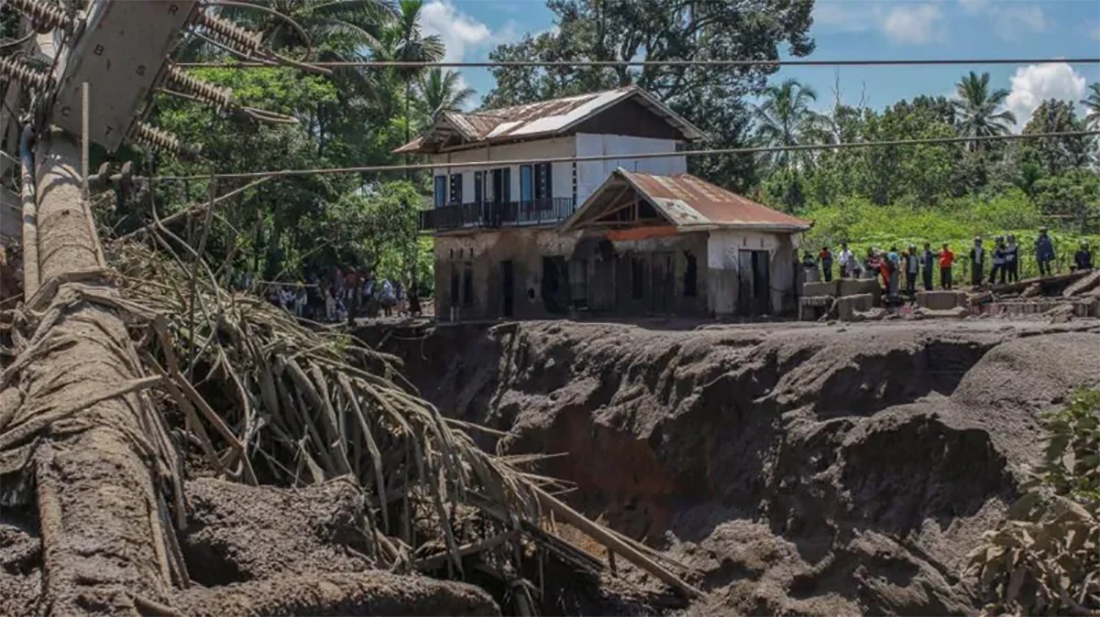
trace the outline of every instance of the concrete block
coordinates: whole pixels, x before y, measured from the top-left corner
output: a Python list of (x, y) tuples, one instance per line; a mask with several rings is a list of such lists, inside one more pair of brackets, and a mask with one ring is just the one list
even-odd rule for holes
[(809, 297), (803, 297), (800, 299), (799, 312), (799, 321), (816, 321), (831, 308), (835, 298), (828, 296), (813, 296)]
[(937, 311), (953, 309), (966, 303), (964, 299), (960, 304), (961, 295), (954, 291), (945, 290), (943, 291), (919, 291), (916, 296), (916, 300), (919, 307)]
[(871, 294), (859, 294), (855, 295), (842, 297), (837, 300), (837, 309), (838, 319), (842, 321), (853, 321), (857, 313), (867, 312), (874, 308), (874, 296)]
[(830, 282), (807, 282), (803, 284), (803, 288), (802, 297), (837, 296), (838, 281), (834, 281)]
[(863, 294), (870, 294), (875, 298), (876, 304), (882, 293), (882, 287), (879, 279), (877, 277), (873, 279), (840, 279), (838, 289), (839, 296), (849, 296)]

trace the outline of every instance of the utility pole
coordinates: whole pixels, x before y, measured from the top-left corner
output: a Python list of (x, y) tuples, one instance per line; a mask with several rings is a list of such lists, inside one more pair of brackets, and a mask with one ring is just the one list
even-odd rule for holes
[(25, 336), (17, 341), (17, 359), (2, 375), (0, 399), (16, 402), (15, 409), (0, 409), (0, 452), (23, 459), (22, 473), (32, 475), (35, 488), (44, 566), (40, 613), (46, 615), (117, 614), (170, 614), (174, 590), (190, 585), (172, 526), (183, 526), (182, 466), (161, 417), (143, 390), (161, 383), (162, 377), (145, 375), (121, 308), (124, 304), (108, 270), (89, 204), (88, 149), (93, 142), (112, 152), (129, 139), (154, 147), (183, 151), (176, 138), (143, 123), (147, 99), (167, 81), (177, 90), (220, 109), (232, 109), (258, 121), (273, 120), (273, 114), (237, 106), (229, 92), (197, 80), (170, 64), (168, 56), (192, 22), (224, 46), (260, 56), (259, 37), (203, 12), (198, 0), (91, 0), (85, 13), (75, 14), (48, 0), (4, 0), (39, 30), (38, 51), (53, 63), (50, 72), (12, 56), (0, 57), (0, 75), (32, 94), (31, 121), (20, 133), (20, 163), (23, 168), (23, 231), (25, 266)]
[(141, 123), (138, 114), (196, 6), (195, 0), (142, 1), (94, 0), (84, 15), (67, 14), (58, 5), (40, 0), (8, 0), (39, 26), (54, 27), (61, 42), (51, 75), (17, 60), (4, 58), (4, 77), (36, 90), (34, 110), (39, 128), (32, 168), (29, 138), (22, 141), (27, 306), (32, 335), (19, 351), (20, 371), (1, 385), (25, 394), (15, 412), (0, 414), (0, 449), (27, 447), (28, 472), (34, 476), (44, 569), (41, 603), (45, 615), (115, 614), (133, 615), (170, 604), (174, 588), (188, 586), (188, 576), (180, 560), (165, 495), (182, 504), (181, 488), (169, 480), (181, 475), (181, 466), (161, 419), (142, 390), (158, 383), (160, 378), (145, 375), (117, 304), (120, 297), (109, 276), (87, 197), (87, 150), (92, 140), (114, 151), (127, 137), (164, 137)]

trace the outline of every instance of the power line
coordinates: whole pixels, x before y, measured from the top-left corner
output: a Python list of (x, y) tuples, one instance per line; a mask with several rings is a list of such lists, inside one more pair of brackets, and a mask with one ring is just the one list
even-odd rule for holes
[[(362, 67), (373, 68), (485, 68), (548, 67), (636, 67), (643, 68), (653, 66), (690, 67), (767, 67), (790, 66), (815, 67), (874, 66), (1009, 65), (1044, 64), (1062, 63), (1073, 64), (1100, 64), (1100, 58), (972, 58), (968, 59), (893, 59), (871, 60), (815, 60), (803, 59), (781, 60), (678, 60), (604, 61), (586, 60), (578, 61), (476, 61), (426, 62), (375, 60), (310, 62), (310, 66), (328, 68)], [(181, 62), (177, 66), (191, 68), (234, 68), (239, 69), (270, 68), (270, 64), (262, 62)]]
[(1066, 138), (1078, 138), (1100, 135), (1100, 130), (1085, 131), (1000, 135), (976, 137), (956, 137), (820, 144), (710, 149), (673, 152), (551, 157), (533, 159), (476, 161), (457, 163), (428, 163), (401, 165), (383, 165), (289, 170), (204, 174), (184, 176), (156, 176), (154, 180), (165, 181), (220, 179), (247, 179), (267, 177), (293, 177), (353, 173), (369, 173), (428, 170), (441, 168), (462, 169), (482, 167), (488, 164), (496, 166), (511, 166), (566, 162), (594, 162), (628, 159), (632, 160), (721, 155), (758, 154), (778, 152), (838, 150), (881, 147), (921, 145), (938, 145), (993, 141), (1011, 141), (1031, 139)]

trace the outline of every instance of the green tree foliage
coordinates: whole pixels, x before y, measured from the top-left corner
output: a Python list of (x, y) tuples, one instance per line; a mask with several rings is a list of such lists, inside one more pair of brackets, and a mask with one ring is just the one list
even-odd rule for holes
[[(790, 55), (805, 56), (815, 47), (808, 33), (811, 22), (812, 0), (726, 0), (718, 3), (688, 0), (549, 0), (548, 5), (556, 16), (556, 30), (528, 37), (517, 43), (500, 46), (490, 54), (491, 61), (528, 60), (575, 62), (581, 60), (779, 60), (781, 44), (787, 43)], [(751, 109), (744, 97), (762, 92), (773, 67), (715, 67), (674, 65), (614, 68), (570, 65), (546, 67), (500, 67), (491, 69), (497, 83), (484, 102), (491, 107), (522, 103), (607, 88), (636, 85), (647, 90), (708, 133), (709, 139), (702, 147), (730, 147), (749, 142)], [(706, 160), (691, 160), (693, 171), (726, 186), (745, 191), (755, 181), (751, 157), (716, 157)]]
[[(960, 135), (971, 137), (983, 137), (1008, 134), (1016, 121), (1015, 116), (1008, 110), (997, 111), (1005, 102), (1009, 94), (1007, 89), (990, 89), (990, 74), (971, 72), (960, 80), (956, 85), (958, 100), (954, 102), (958, 113), (957, 125)], [(983, 142), (972, 142), (972, 147), (981, 148)]]
[[(820, 134), (815, 125), (820, 125), (821, 116), (811, 109), (811, 104), (817, 100), (817, 92), (812, 88), (802, 84), (794, 79), (788, 79), (779, 84), (769, 86), (764, 90), (763, 101), (754, 109), (755, 135), (762, 146), (792, 146), (804, 143), (805, 137)], [(768, 154), (765, 158), (773, 168), (789, 171), (799, 163), (804, 163), (812, 154), (785, 150)]]
[(469, 103), (476, 93), (472, 88), (464, 87), (459, 72), (437, 68), (433, 68), (421, 76), (418, 89), (420, 95), (421, 111), (427, 122), (438, 113), (448, 111), (461, 111)]
[(968, 574), (977, 576), (981, 592), (987, 601), (985, 614), (1088, 615), (1100, 611), (1100, 511), (1100, 391), (1083, 389), (1074, 393), (1065, 407), (1045, 414), (1042, 420), (1048, 436), (1042, 462), (1032, 480), (1024, 486), (1025, 493), (1007, 512), (1006, 520), (996, 529), (983, 534), (984, 542), (969, 554)]
[(1090, 130), (1096, 130), (1100, 129), (1100, 82), (1095, 82), (1089, 85), (1088, 97), (1080, 103), (1087, 108), (1086, 124)]
[[(203, 145), (203, 161), (187, 161), (171, 155), (150, 155), (133, 148), (123, 154), (157, 174), (204, 176), (213, 168), (222, 173), (275, 169), (302, 169), (400, 163), (392, 151), (420, 121), (408, 112), (425, 108), (415, 71), (338, 68), (330, 75), (316, 75), (288, 67), (252, 70), (192, 69), (194, 77), (232, 90), (240, 103), (294, 117), (298, 124), (260, 124), (170, 96), (158, 96), (150, 120), (180, 137), (182, 142)], [(431, 284), (431, 242), (418, 236), (416, 223), (427, 179), (391, 172), (374, 174), (302, 175), (275, 179), (235, 196), (215, 217), (207, 245), (214, 262), (231, 256), (236, 271), (250, 271), (261, 277), (290, 279), (352, 265), (405, 281), (415, 269), (422, 288)], [(422, 35), (420, 25), (421, 2), (406, 1), (395, 6), (383, 0), (248, 0), (257, 7), (220, 7), (222, 16), (263, 35), (264, 45), (289, 59), (342, 60), (368, 59), (439, 60), (444, 50), (438, 37)], [(109, 223), (119, 234), (150, 224), (154, 205), (160, 217), (209, 198), (206, 180), (165, 182), (120, 204)], [(227, 60), (226, 52), (200, 42), (183, 51), (189, 60)], [(202, 220), (194, 220), (172, 230), (185, 240), (199, 233)], [(246, 181), (222, 181), (216, 192), (225, 194)], [(462, 103), (454, 90), (443, 89), (442, 93)], [(444, 83), (457, 82), (456, 74), (450, 73)]]
[[(1086, 137), (1053, 138), (1030, 140), (1020, 145), (1021, 163), (1038, 166), (1043, 173), (1050, 176), (1057, 175), (1085, 167), (1088, 163), (1089, 142)], [(1041, 103), (1023, 130), (1023, 134), (1037, 134), (1059, 132), (1079, 132), (1085, 130), (1083, 121), (1078, 118), (1072, 102), (1055, 100), (1048, 100)]]

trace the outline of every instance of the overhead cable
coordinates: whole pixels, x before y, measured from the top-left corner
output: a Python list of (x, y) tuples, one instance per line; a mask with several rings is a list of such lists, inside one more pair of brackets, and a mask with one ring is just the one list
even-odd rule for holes
[(577, 163), (616, 160), (633, 160), (724, 155), (762, 154), (766, 153), (783, 152), (841, 150), (880, 147), (924, 145), (938, 145), (995, 141), (1012, 141), (1034, 139), (1079, 138), (1100, 135), (1100, 130), (998, 135), (975, 137), (955, 137), (859, 142), (709, 149), (672, 152), (551, 157), (534, 159), (475, 161), (457, 163), (430, 163), (399, 165), (384, 165), (247, 172), (177, 176), (157, 176), (156, 180), (167, 181), (186, 180), (259, 178), (271, 176), (299, 176), (410, 171), (440, 169), (468, 169), (490, 165), (504, 167), (545, 163), (573, 162)]
[[(680, 67), (772, 67), (787, 66), (798, 67), (889, 66), (985, 65), (1072, 64), (1100, 64), (1100, 58), (971, 58), (967, 59), (891, 59), (869, 60), (823, 60), (801, 59), (779, 60), (681, 60), (601, 61), (593, 60), (563, 61), (452, 61), (430, 62), (376, 60), (326, 61), (309, 63), (312, 67), (327, 68), (361, 67), (372, 68), (498, 68), (539, 67), (606, 67), (610, 68), (663, 66)], [(190, 68), (235, 68), (239, 69), (268, 68), (269, 64), (262, 62), (181, 62), (178, 66)]]

